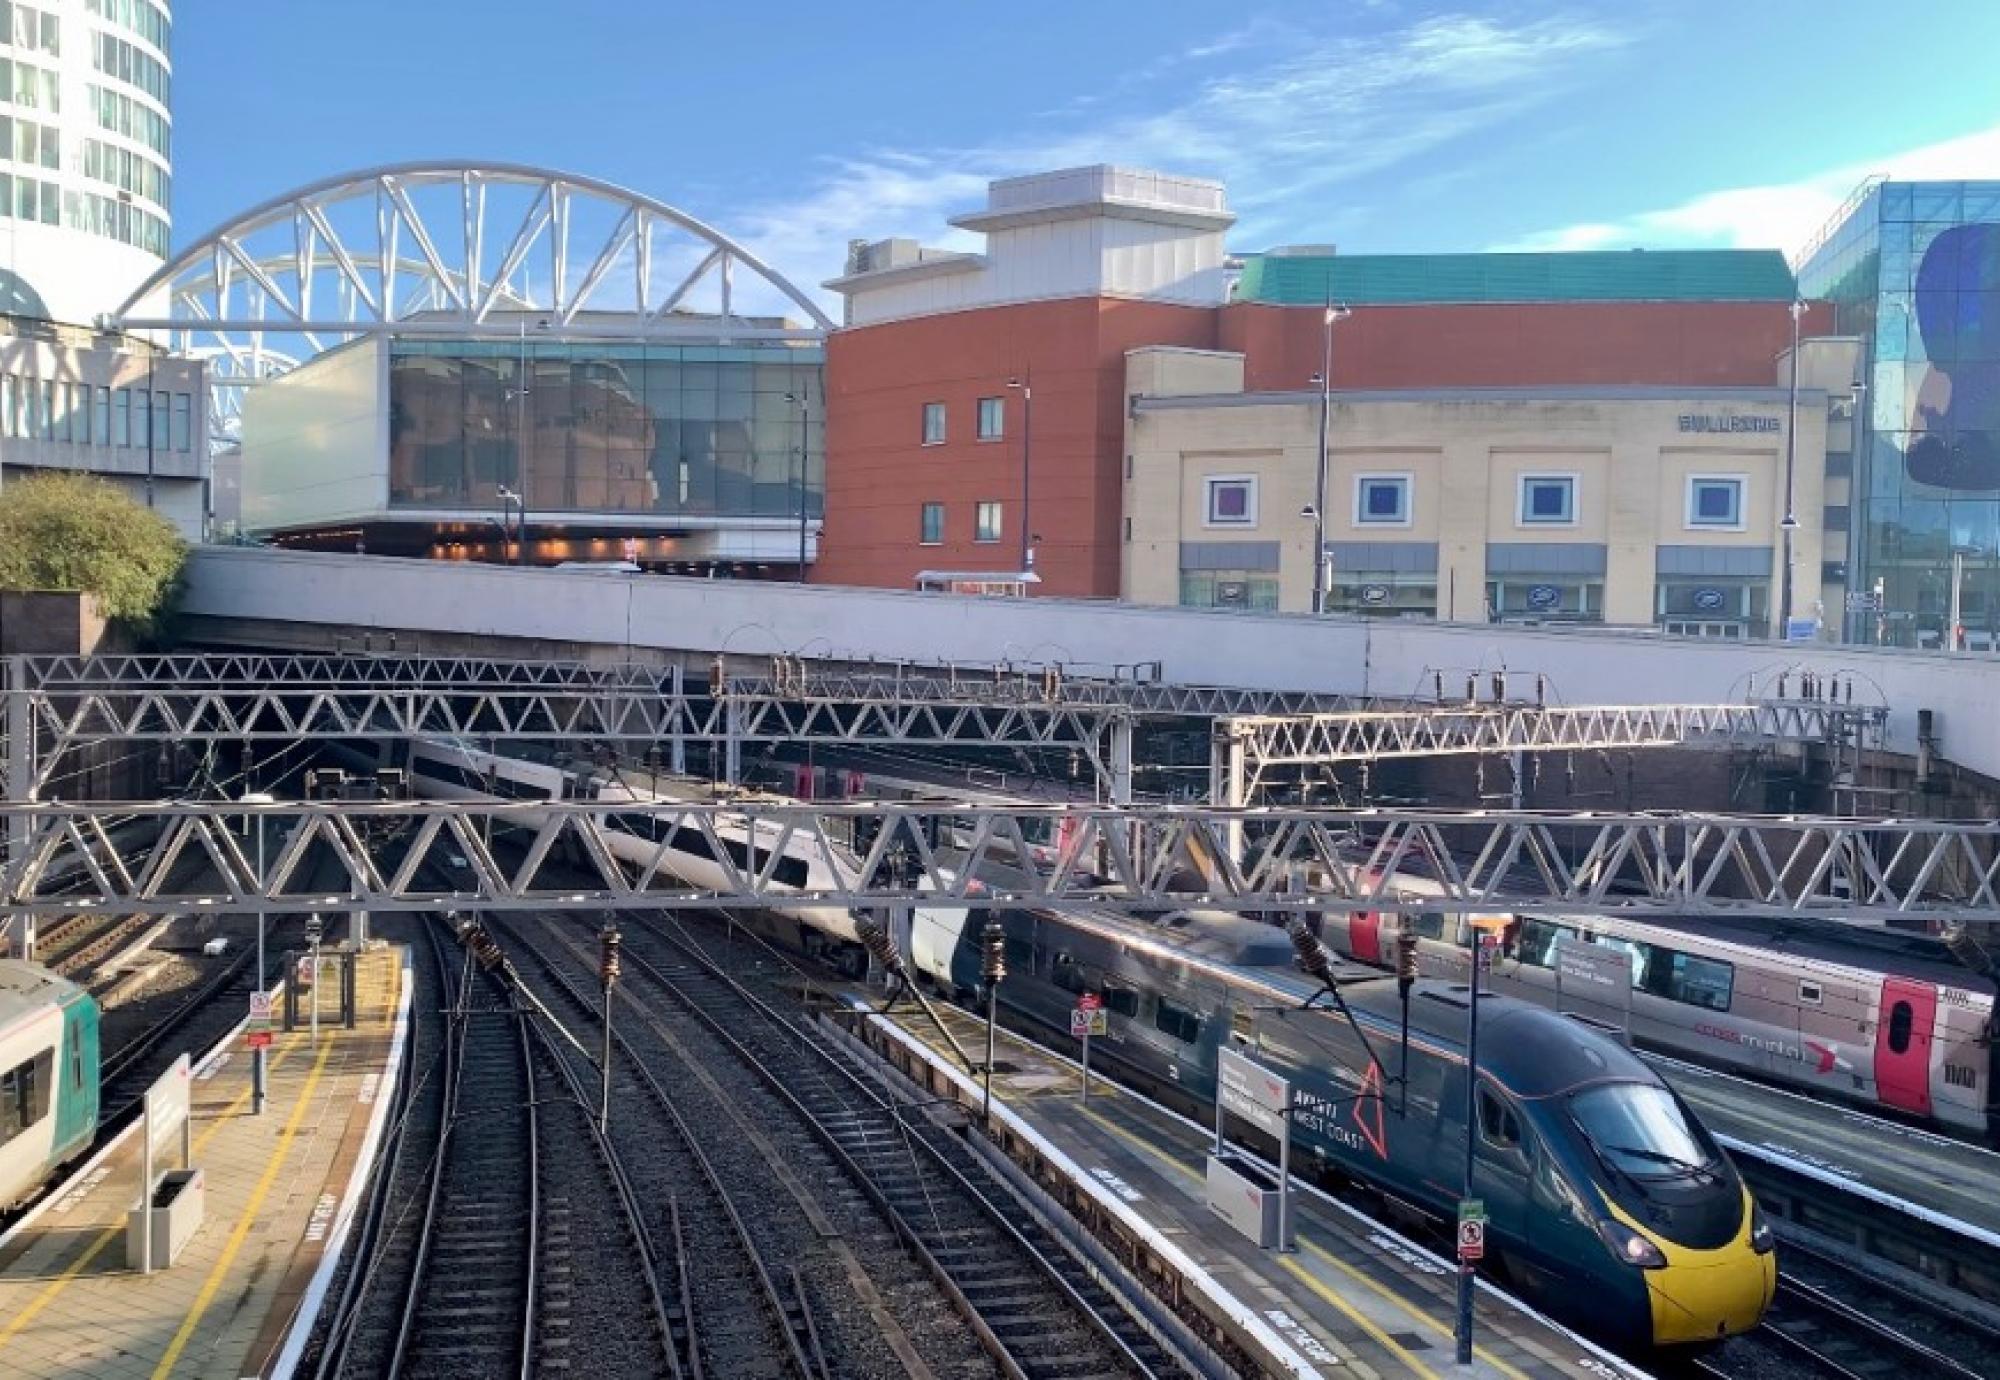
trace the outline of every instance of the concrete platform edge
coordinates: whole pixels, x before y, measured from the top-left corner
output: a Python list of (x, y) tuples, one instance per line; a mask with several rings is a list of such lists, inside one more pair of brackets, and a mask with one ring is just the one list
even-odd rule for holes
[[(1095, 1201), (1208, 1298), (1209, 1302), (1257, 1344), (1284, 1372), (1308, 1380), (1325, 1380), (1324, 1373), (1291, 1347), (1243, 1302), (1227, 1291), (1175, 1245), (1163, 1237), (1119, 1199), (1003, 1103), (995, 1101), (994, 1111), (1011, 1129)], [(978, 1087), (968, 1076), (938, 1059), (934, 1052), (883, 1015), (870, 1015), (869, 1024), (949, 1079), (962, 1095), (977, 1103)]]
[(274, 1364), (264, 1373), (276, 1380), (288, 1380), (297, 1368), (344, 1252), (363, 1186), (373, 1169), (400, 1077), (404, 1076), (404, 1061), (407, 1048), (413, 972), (410, 949), (405, 948), (400, 968), (398, 1005), (391, 1036), (391, 1047), (377, 1091), (370, 1120), (318, 1266)]

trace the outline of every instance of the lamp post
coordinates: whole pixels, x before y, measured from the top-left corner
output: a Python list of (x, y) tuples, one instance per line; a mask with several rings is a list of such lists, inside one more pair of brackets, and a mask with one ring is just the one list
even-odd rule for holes
[[(497, 488), (497, 494), (503, 505), (503, 563), (521, 564), (521, 549), (525, 544), (525, 502), (521, 495), (504, 485)], [(520, 521), (512, 544), (507, 543), (508, 526), (504, 519), (512, 515), (513, 505), (518, 505), (520, 510)]]
[[(1477, 1140), (1478, 1046), (1481, 965), (1487, 960), (1489, 941), (1497, 941), (1496, 929), (1505, 922), (1483, 917), (1468, 917), (1466, 922), (1472, 931), (1471, 966), (1468, 982), (1468, 1007), (1466, 1044), (1467, 1076), (1464, 1109), (1465, 1137), (1461, 1206), (1461, 1221), (1475, 1201), (1475, 1148)], [(1473, 1360), (1474, 1303), (1476, 1288), (1475, 1260), (1460, 1244), (1457, 1285), (1456, 1357), (1458, 1365), (1470, 1365)]]
[[(266, 1048), (260, 1043), (252, 1050), (252, 1074), (253, 1114), (263, 1114), (266, 1101)], [(256, 993), (268, 992), (266, 973), (266, 913), (260, 908), (257, 913)], [(265, 886), (265, 819), (260, 813), (252, 817), (256, 832), (257, 874), (259, 888)], [(239, 798), (239, 803), (247, 805), (271, 805), (277, 803), (270, 793), (254, 791), (246, 793)]]
[(1324, 612), (1328, 589), (1325, 548), (1325, 518), (1328, 500), (1331, 387), (1334, 323), (1352, 314), (1346, 304), (1335, 305), (1329, 297), (1323, 313), (1323, 370), (1311, 381), (1318, 385), (1321, 392), (1316, 477), (1312, 509), (1314, 517), (1314, 567), (1311, 611), (1316, 615)]
[(602, 991), (602, 1044), (600, 1062), (600, 1099), (598, 1126), (600, 1135), (607, 1135), (611, 1082), (613, 992), (621, 971), (621, 932), (608, 922), (600, 931), (600, 976)]
[(1781, 525), (1782, 552), (1780, 638), (1789, 641), (1794, 605), (1794, 535), (1800, 525), (1795, 513), (1794, 490), (1798, 404), (1798, 358), (1801, 318), (1806, 309), (1806, 303), (1796, 299), (1790, 304), (1791, 340), (1789, 399), (1789, 414), (1786, 437), (1785, 510)]
[(809, 403), (803, 384), (798, 391), (785, 393), (786, 401), (797, 406), (799, 411), (798, 488), (797, 496), (798, 550), (797, 582), (803, 583), (806, 577), (807, 555), (807, 491), (809, 432)]
[(1031, 371), (1024, 371), (1022, 378), (1009, 378), (1006, 387), (1020, 390), (1023, 402), (1020, 530), (1022, 534), (1022, 559), (1021, 568), (1024, 574), (1033, 573), (1033, 538), (1031, 534), (1030, 517), (1032, 438), (1032, 392)]
[(1004, 930), (997, 917), (990, 912), (981, 933), (981, 973), (986, 999), (986, 1044), (982, 1120), (990, 1125), (992, 1089), (996, 1051), (997, 988), (1006, 975)]

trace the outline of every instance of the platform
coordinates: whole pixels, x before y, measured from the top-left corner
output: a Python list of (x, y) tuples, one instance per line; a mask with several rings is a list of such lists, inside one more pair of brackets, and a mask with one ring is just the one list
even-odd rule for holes
[(1771, 1162), (1793, 1173), (1869, 1198), (1882, 1206), (2000, 1248), (2000, 1153), (1845, 1107), (1660, 1056), (1646, 1055), (1735, 1156)]
[[(1081, 1103), (1075, 1066), (1004, 1030), (994, 1094), (995, 1117), (1067, 1166), (1069, 1175), (1152, 1248), (1149, 1254), (1198, 1279), (1206, 1314), (1236, 1321), (1230, 1329), (1268, 1373), (1329, 1377), (1444, 1377), (1639, 1376), (1643, 1373), (1481, 1283), (1474, 1366), (1460, 1369), (1454, 1362), (1455, 1270), (1435, 1255), (1304, 1185), (1294, 1198), (1296, 1252), (1260, 1251), (1207, 1208), (1202, 1168), (1211, 1139), (1201, 1129), (1094, 1074), (1089, 1102)], [(920, 1012), (871, 1018), (871, 1042), (895, 1056), (898, 1047), (929, 1065), (927, 1083), (936, 1090), (948, 1083), (963, 1100), (977, 1103), (977, 1088)], [(984, 1027), (958, 1011), (939, 1009), (969, 1048), (984, 1037)]]
[(206, 1220), (172, 1267), (146, 1276), (126, 1267), (125, 1222), (138, 1194), (140, 1135), (130, 1134), (0, 1249), (0, 1373), (12, 1378), (92, 1376), (94, 1380), (163, 1380), (168, 1376), (240, 1377), (266, 1374), (278, 1359), (297, 1321), (314, 1313), (386, 1113), (406, 1026), (407, 990), (402, 949), (377, 949), (360, 956), (355, 1030), (324, 1023), (316, 1046), (307, 1030), (276, 1034), (269, 1063), (269, 1098), (262, 1116), (251, 1112), (250, 1056), (240, 1035), (223, 1055), (196, 1071), (192, 1102), (194, 1164), (206, 1172)]

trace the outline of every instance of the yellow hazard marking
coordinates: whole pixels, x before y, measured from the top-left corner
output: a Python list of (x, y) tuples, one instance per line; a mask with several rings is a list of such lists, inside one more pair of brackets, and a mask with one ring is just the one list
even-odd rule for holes
[(152, 1375), (152, 1380), (161, 1380), (170, 1373), (220, 1287), (288, 1156), (291, 1145), (337, 1041), (324, 1040), (311, 1070), (280, 1136), (277, 1146), (210, 1273)]

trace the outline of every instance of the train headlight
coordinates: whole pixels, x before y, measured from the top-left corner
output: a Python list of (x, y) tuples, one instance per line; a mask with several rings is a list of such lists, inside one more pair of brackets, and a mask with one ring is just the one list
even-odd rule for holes
[(1753, 1201), (1751, 1206), (1750, 1229), (1750, 1243), (1754, 1251), (1760, 1254), (1770, 1253), (1774, 1249), (1775, 1241), (1774, 1235), (1759, 1205)]
[(1600, 1220), (1597, 1224), (1598, 1233), (1615, 1258), (1628, 1265), (1648, 1270), (1666, 1268), (1666, 1258), (1654, 1243), (1638, 1232), (1616, 1221)]

